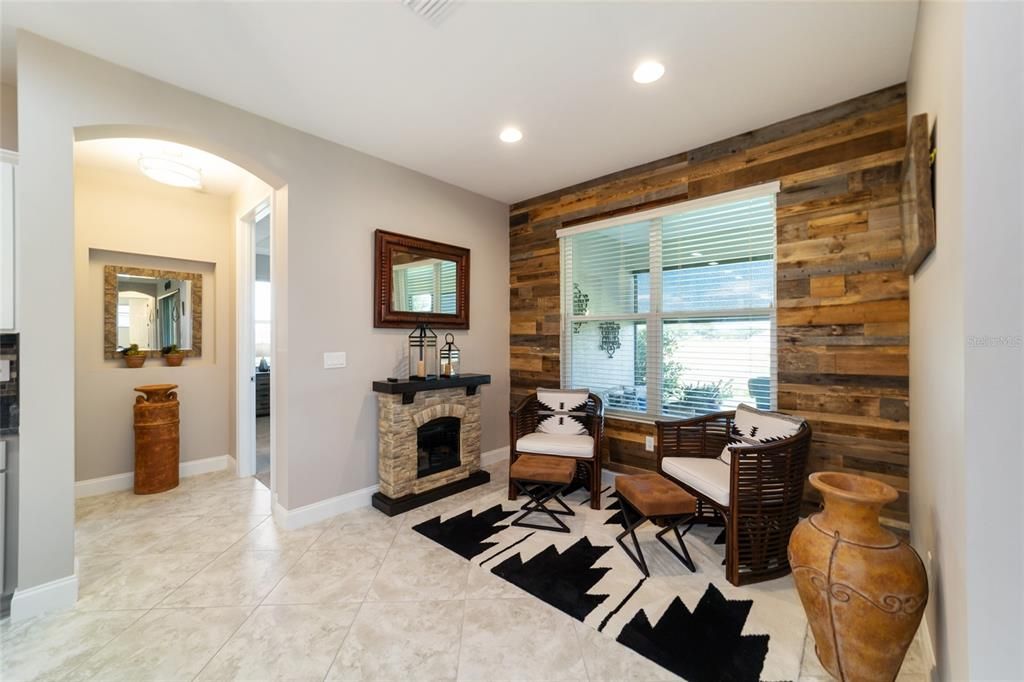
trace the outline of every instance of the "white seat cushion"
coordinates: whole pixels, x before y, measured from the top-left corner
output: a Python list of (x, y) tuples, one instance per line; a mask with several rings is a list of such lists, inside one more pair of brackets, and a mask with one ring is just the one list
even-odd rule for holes
[(525, 435), (516, 441), (516, 451), (522, 453), (544, 454), (575, 457), (592, 457), (594, 444), (593, 438), (588, 435), (575, 435), (542, 433), (538, 432)]
[(692, 458), (670, 457), (662, 459), (662, 467), (665, 473), (675, 479), (697, 490), (717, 502), (725, 506), (729, 505), (730, 485), (730, 466), (725, 464), (719, 458)]

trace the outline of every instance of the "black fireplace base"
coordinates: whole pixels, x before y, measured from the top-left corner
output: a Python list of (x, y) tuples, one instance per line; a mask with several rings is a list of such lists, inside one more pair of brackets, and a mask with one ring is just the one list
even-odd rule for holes
[(466, 478), (451, 482), (418, 494), (409, 495), (396, 499), (391, 498), (379, 492), (375, 493), (371, 499), (373, 507), (389, 516), (397, 515), (471, 488), (488, 483), (491, 477), (488, 471), (482, 469), (472, 473)]

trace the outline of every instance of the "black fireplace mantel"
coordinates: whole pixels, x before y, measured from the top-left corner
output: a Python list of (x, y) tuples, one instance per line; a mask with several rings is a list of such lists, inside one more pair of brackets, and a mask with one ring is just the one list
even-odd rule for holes
[(403, 404), (411, 404), (414, 400), (416, 393), (420, 392), (465, 387), (467, 395), (475, 395), (479, 386), (491, 383), (491, 376), (484, 374), (461, 374), (454, 377), (443, 377), (427, 380), (413, 379), (394, 381), (374, 381), (372, 385), (374, 392), (389, 394), (403, 394)]

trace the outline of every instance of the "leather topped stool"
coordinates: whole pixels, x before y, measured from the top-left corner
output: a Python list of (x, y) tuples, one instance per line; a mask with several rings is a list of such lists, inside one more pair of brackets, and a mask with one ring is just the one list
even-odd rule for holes
[[(681, 533), (678, 526), (692, 519), (696, 509), (696, 500), (692, 495), (659, 474), (621, 475), (615, 478), (616, 491), (619, 495), (626, 529), (615, 539), (646, 576), (650, 575), (635, 530), (648, 520), (661, 519), (668, 521), (668, 525), (656, 534), (657, 539), (671, 551), (692, 573), (696, 570), (683, 538), (689, 527)], [(675, 533), (682, 553), (670, 545), (662, 536), (671, 531)], [(623, 541), (625, 535), (630, 535), (636, 550), (636, 554), (629, 550)], [(635, 514), (636, 520), (629, 518)]]
[[(559, 496), (573, 480), (576, 470), (576, 459), (556, 456), (522, 454), (510, 465), (510, 482), (530, 499), (521, 508), (525, 512), (512, 521), (509, 525), (567, 533), (570, 532), (568, 527), (557, 515), (575, 515)], [(544, 513), (554, 521), (557, 527), (533, 524), (522, 520), (534, 513)], [(562, 509), (551, 509), (545, 505), (551, 501), (557, 502)]]

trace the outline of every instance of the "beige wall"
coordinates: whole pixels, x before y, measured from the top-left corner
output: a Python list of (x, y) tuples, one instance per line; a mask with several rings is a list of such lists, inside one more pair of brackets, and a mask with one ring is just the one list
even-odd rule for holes
[(911, 280), (910, 410), (911, 414), (910, 504), (912, 541), (929, 568), (931, 596), (926, 615), (940, 670), (953, 679), (967, 678), (967, 634), (964, 552), (966, 538), (963, 478), (965, 472), (963, 411), (964, 371), (963, 263), (962, 149), (963, 7), (959, 3), (922, 2), (908, 81), (908, 115), (928, 113), (931, 125), (938, 119), (937, 140), (942, 155), (936, 171), (937, 247)]
[(18, 151), (18, 122), (17, 99), (17, 90), (15, 86), (0, 82), (0, 148)]
[(1024, 399), (1024, 215), (1024, 3), (969, 2), (964, 9), (963, 164), (965, 381), (965, 470), (966, 522), (967, 612), (970, 679), (1024, 679), (1024, 494), (1024, 434), (1019, 420)]
[[(142, 176), (91, 167), (74, 167), (76, 307), (75, 384), (76, 388), (75, 479), (80, 481), (134, 470), (132, 420), (133, 386), (150, 383), (176, 383), (181, 404), (181, 459), (185, 461), (235, 453), (232, 395), (234, 348), (234, 236), (231, 198), (162, 185)], [(160, 359), (150, 358), (142, 369), (128, 371), (120, 360), (103, 359), (103, 266), (109, 264), (198, 272), (203, 273), (203, 355), (187, 359), (182, 368), (167, 368)]]
[(1024, 444), (1019, 427), (1024, 373), (1021, 343), (1024, 303), (1021, 189), (1024, 185), (1022, 119), (1024, 8), (1018, 3), (952, 3), (929, 0), (921, 4), (908, 84), (909, 114), (927, 112), (937, 128), (936, 213), (938, 246), (911, 281), (911, 541), (930, 565), (931, 593), (927, 619), (941, 679), (1024, 679), (1024, 650), (1020, 645), (1024, 622), (1024, 541), (1022, 496)]
[[(371, 299), (373, 229), (382, 228), (461, 245), (472, 249), (472, 330), (455, 334), (464, 352), (466, 370), (493, 374), (494, 384), (483, 389), (482, 448), (488, 450), (507, 445), (508, 375), (508, 206), (428, 177), (115, 66), (29, 34), (19, 33), (18, 46), (21, 163), (18, 190), (22, 232), (21, 326), (23, 337), (22, 481), (20, 571), (22, 589), (72, 574), (75, 393), (74, 304), (66, 294), (74, 285), (72, 139), (96, 132), (93, 126), (120, 126), (108, 132), (125, 136), (125, 126), (136, 126), (133, 136), (160, 136), (216, 153), (252, 171), (275, 187), (272, 277), (275, 285), (274, 436), (279, 503), (289, 510), (376, 484), (376, 405), (370, 382), (396, 373), (403, 357), (407, 331), (372, 329)], [(347, 369), (323, 370), (322, 353), (347, 351)]]

